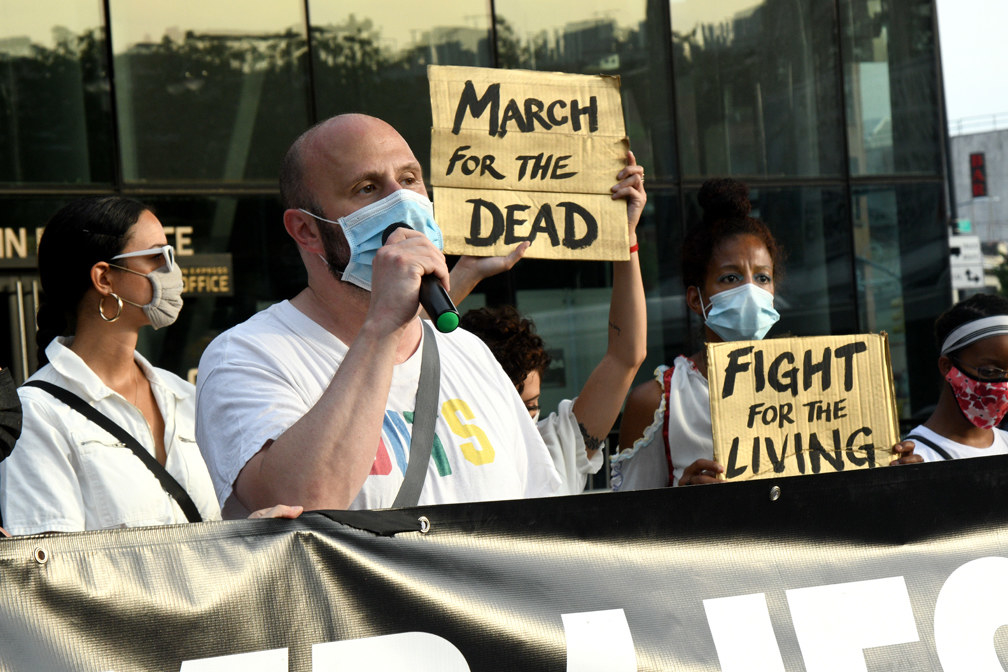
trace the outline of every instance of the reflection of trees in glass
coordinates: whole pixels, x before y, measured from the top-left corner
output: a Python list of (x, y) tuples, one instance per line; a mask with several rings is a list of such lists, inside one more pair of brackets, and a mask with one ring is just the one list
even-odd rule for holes
[(552, 57), (547, 53), (547, 34), (545, 30), (533, 35), (529, 36), (523, 41), (514, 28), (504, 17), (498, 15), (495, 19), (497, 55), (497, 67), (512, 69), (537, 69), (537, 63), (544, 65), (550, 62)]
[(32, 43), (24, 51), (0, 52), (0, 181), (11, 182), (85, 183), (112, 181), (112, 158), (110, 108), (104, 34), (99, 28), (85, 30), (79, 36), (58, 27), (54, 32), (56, 43), (52, 48)]
[(275, 179), (278, 164), (288, 144), (308, 124), (306, 42), (303, 35), (290, 30), (272, 35), (219, 35), (188, 32), (176, 41), (166, 34), (159, 43), (141, 43), (116, 56), (117, 92), (122, 127), (124, 172), (126, 180), (172, 179), (205, 180)]
[(360, 20), (350, 14), (341, 25), (313, 26), (312, 32), (318, 113), (323, 118), (339, 113), (360, 112), (375, 115), (391, 123), (407, 140), (422, 165), (428, 165), (432, 119), (426, 69), (427, 64), (490, 66), (489, 30), (432, 26), (417, 30), (412, 45), (393, 45), (383, 39), (380, 29), (371, 19)]
[(642, 49), (644, 40), (642, 31), (632, 27), (621, 26), (613, 18), (598, 18), (572, 22), (550, 29), (543, 27), (539, 32), (520, 36), (504, 16), (496, 16), (495, 22), (497, 37), (497, 59), (499, 67), (559, 71), (592, 74), (623, 71), (631, 64), (639, 65), (645, 62), (646, 55)]
[(942, 135), (938, 120), (939, 93), (936, 88), (936, 70), (933, 4), (924, 0), (844, 0), (840, 3), (845, 49), (845, 83), (853, 149), (864, 155), (855, 157), (861, 162), (854, 167), (860, 174), (904, 172), (939, 172)]
[(391, 65), (391, 60), (379, 46), (380, 35), (369, 18), (359, 22), (351, 15), (346, 25), (335, 27), (312, 26), (312, 36), (316, 73), (325, 89), (341, 92), (340, 96), (349, 99), (364, 99), (381, 81), (381, 73)]
[[(596, 17), (555, 26), (541, 25), (535, 32), (519, 33), (507, 19), (509, 8), (504, 8), (496, 18), (497, 62), (499, 67), (591, 74), (616, 74), (620, 75), (626, 128), (638, 161), (647, 166), (652, 176), (672, 176), (675, 171), (674, 144), (669, 111), (671, 107), (669, 56), (665, 30), (668, 5), (661, 0), (646, 0), (644, 21), (628, 22), (615, 2), (609, 11), (600, 11)], [(529, 8), (536, 0), (514, 0), (506, 4), (518, 11), (535, 12)]]
[(678, 27), (673, 16), (673, 48), (677, 78), (684, 171), (701, 176), (720, 173), (767, 175), (801, 175), (840, 174), (843, 170), (841, 137), (837, 131), (840, 121), (836, 91), (836, 50), (833, 38), (833, 3), (816, 0), (768, 0), (721, 22)]

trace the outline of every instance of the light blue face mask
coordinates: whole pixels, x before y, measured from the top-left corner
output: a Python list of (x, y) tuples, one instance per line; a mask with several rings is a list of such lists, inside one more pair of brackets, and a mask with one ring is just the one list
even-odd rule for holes
[[(350, 258), (340, 279), (370, 291), (372, 284), (372, 265), (376, 252), (382, 245), (382, 234), (390, 224), (401, 223), (424, 234), (439, 250), (443, 250), (443, 240), (441, 231), (433, 217), (433, 203), (425, 196), (407, 189), (399, 189), (388, 196), (335, 221), (324, 218), (302, 209), (299, 210), (322, 221), (340, 226), (349, 245)], [(325, 256), (319, 255), (325, 262)]]
[(700, 297), (706, 325), (726, 341), (761, 340), (773, 325), (779, 320), (780, 316), (773, 306), (773, 294), (751, 283), (745, 284), (710, 296), (711, 306), (709, 312), (704, 310), (702, 292)]

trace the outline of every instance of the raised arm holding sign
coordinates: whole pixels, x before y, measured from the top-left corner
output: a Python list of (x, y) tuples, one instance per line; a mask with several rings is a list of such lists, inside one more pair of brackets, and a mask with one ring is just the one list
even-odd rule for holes
[[(465, 313), (461, 326), (482, 338), (505, 369), (534, 418), (564, 483), (564, 494), (576, 494), (584, 490), (588, 474), (597, 472), (602, 466), (601, 445), (616, 420), (633, 379), (646, 354), (646, 307), (637, 246), (636, 229), (646, 200), (643, 171), (629, 151), (626, 165), (617, 175), (618, 182), (611, 188), (612, 200), (625, 199), (628, 237), (633, 251), (627, 261), (614, 262), (612, 291), (608, 323), (608, 344), (606, 352), (575, 399), (562, 401), (557, 409), (540, 417), (539, 396), (541, 376), (549, 361), (542, 340), (534, 332), (534, 325), (510, 307), (486, 308)], [(472, 287), (499, 266), (510, 268), (518, 259), (500, 258), (497, 265), (488, 264), (492, 259), (464, 256), (451, 272), (451, 287)], [(526, 249), (518, 247), (518, 257)]]

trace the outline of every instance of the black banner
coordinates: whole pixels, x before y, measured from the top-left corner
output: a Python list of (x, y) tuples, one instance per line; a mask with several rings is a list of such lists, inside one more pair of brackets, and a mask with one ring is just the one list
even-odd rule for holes
[(632, 670), (1000, 670), (1008, 654), (1008, 517), (1008, 456), (646, 492), (431, 507), (389, 512), (307, 514), (296, 520), (243, 521), (18, 538), (0, 541), (0, 670), (174, 671), (398, 670), (452, 672), (467, 670), (627, 671)]

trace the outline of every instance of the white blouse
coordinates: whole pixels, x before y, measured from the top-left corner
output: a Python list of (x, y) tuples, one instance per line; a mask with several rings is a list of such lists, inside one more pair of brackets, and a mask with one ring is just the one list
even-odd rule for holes
[[(23, 409), (23, 430), (9, 458), (0, 464), (0, 505), (4, 526), (14, 535), (54, 531), (63, 532), (188, 522), (178, 504), (166, 493), (154, 475), (132, 451), (87, 418), (40, 388), (22, 387), (18, 390)], [(220, 512), (210, 477), (194, 437), (195, 387), (167, 371), (152, 367), (138, 352), (133, 355), (150, 383), (165, 424), (166, 468), (192, 498), (204, 520), (220, 520)], [(150, 427), (140, 410), (106, 385), (68, 346), (72, 339), (59, 338), (45, 349), (50, 362), (29, 379), (51, 382), (73, 392), (125, 429), (153, 455), (156, 451)]]

